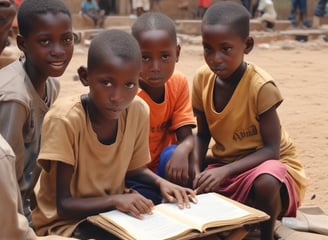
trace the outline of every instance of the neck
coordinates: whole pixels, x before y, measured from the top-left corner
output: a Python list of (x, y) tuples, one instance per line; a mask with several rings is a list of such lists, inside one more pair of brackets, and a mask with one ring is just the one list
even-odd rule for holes
[(242, 62), (240, 65), (235, 71), (229, 78), (224, 81), (230, 84), (230, 85), (234, 87), (237, 86), (241, 79), (246, 69), (247, 65), (245, 62)]
[(113, 144), (116, 140), (117, 133), (118, 127), (118, 119), (108, 119), (103, 116), (97, 109), (90, 100), (88, 95), (86, 102), (87, 113), (89, 116), (91, 123), (93, 129), (96, 134), (99, 141), (103, 144), (108, 145)]
[(162, 103), (164, 101), (165, 95), (165, 86), (160, 87), (156, 88), (149, 87), (149, 86), (141, 82), (140, 83), (140, 88), (145, 91), (154, 102), (158, 103)]
[(46, 81), (48, 78), (48, 76), (43, 76), (37, 71), (36, 70), (32, 64), (31, 64), (26, 60), (24, 64), (24, 66), (25, 70), (31, 81), (33, 86), (40, 97), (41, 99), (45, 99), (46, 97)]

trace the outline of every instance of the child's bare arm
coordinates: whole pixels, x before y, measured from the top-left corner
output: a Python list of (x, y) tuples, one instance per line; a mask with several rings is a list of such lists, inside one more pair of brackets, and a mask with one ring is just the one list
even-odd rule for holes
[(180, 185), (187, 186), (189, 180), (189, 161), (194, 145), (194, 139), (192, 133), (192, 126), (188, 125), (187, 126), (183, 126), (177, 129), (176, 133), (178, 144), (166, 166), (166, 178), (170, 181)]
[(84, 217), (97, 214), (101, 212), (107, 211), (113, 209), (117, 209), (123, 212), (129, 213), (138, 218), (142, 218), (141, 214), (146, 213), (151, 213), (153, 205), (152, 201), (145, 198), (137, 192), (132, 192), (123, 194), (109, 195), (98, 197), (86, 197), (82, 198), (78, 197), (74, 197), (71, 195), (70, 188), (71, 180), (73, 172), (73, 167), (69, 165), (64, 163), (58, 162), (57, 166), (56, 187), (56, 199), (57, 209), (58, 215), (67, 218)]
[(195, 138), (193, 158), (194, 167), (196, 174), (199, 174), (201, 170), (202, 170), (205, 163), (204, 162), (209, 146), (211, 136), (206, 119), (204, 112), (199, 111), (196, 109), (194, 109), (194, 113), (196, 117), (197, 121), (197, 133)]

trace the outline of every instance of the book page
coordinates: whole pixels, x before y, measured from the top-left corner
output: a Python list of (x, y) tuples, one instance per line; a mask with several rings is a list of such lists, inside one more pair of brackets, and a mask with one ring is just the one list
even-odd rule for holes
[(179, 218), (179, 220), (184, 222), (193, 227), (201, 230), (205, 230), (203, 226), (209, 227), (222, 226), (230, 224), (234, 224), (243, 223), (244, 218), (253, 214), (241, 208), (237, 205), (222, 198), (218, 197), (218, 195), (214, 193), (207, 193), (198, 195), (197, 194), (198, 204), (191, 203), (191, 207), (189, 208), (179, 209), (177, 204), (168, 203), (157, 205), (156, 207), (165, 213), (171, 215), (172, 217)]
[(145, 218), (141, 220), (117, 210), (110, 211), (105, 213), (101, 213), (100, 216), (101, 216), (117, 226), (124, 229), (130, 234), (133, 238), (143, 240), (166, 239), (171, 238), (175, 236), (182, 235), (187, 232), (191, 231), (190, 226), (187, 225), (160, 213), (155, 209), (151, 215), (146, 214), (142, 216)]

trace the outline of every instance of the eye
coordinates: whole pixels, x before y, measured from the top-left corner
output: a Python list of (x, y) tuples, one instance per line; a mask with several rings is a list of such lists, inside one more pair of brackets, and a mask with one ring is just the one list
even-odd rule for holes
[(148, 56), (143, 55), (142, 57), (142, 61), (146, 62), (150, 61), (150, 57)]
[(66, 45), (71, 45), (72, 44), (74, 40), (73, 35), (71, 35), (69, 36), (64, 38), (64, 40), (63, 40)]
[(111, 87), (113, 85), (109, 80), (105, 80), (101, 82), (103, 83), (102, 84), (106, 87)]
[(168, 61), (170, 59), (170, 55), (168, 54), (164, 54), (163, 53), (162, 58), (164, 61)]
[(132, 89), (137, 85), (135, 83), (131, 82), (125, 84), (126, 88), (131, 89)]
[(42, 46), (46, 46), (50, 44), (50, 40), (46, 39), (42, 39), (41, 41), (40, 39), (40, 43)]
[(223, 47), (222, 50), (224, 53), (228, 53), (232, 51), (232, 47)]
[(204, 53), (207, 53), (211, 51), (211, 48), (209, 46), (205, 45), (203, 45), (203, 49)]

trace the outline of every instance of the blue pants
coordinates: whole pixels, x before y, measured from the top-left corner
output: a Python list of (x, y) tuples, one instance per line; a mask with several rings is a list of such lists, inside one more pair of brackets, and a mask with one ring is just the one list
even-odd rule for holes
[(298, 11), (297, 10), (301, 13), (306, 13), (307, 9), (307, 4), (306, 0), (292, 0), (291, 12), (294, 14)]
[[(162, 201), (162, 197), (160, 191), (156, 186), (148, 184), (138, 181), (134, 179), (126, 179), (126, 186), (139, 192), (140, 194), (149, 199), (152, 200), (155, 205), (161, 203)], [(177, 145), (170, 145), (163, 149), (163, 150), (160, 155), (159, 163), (158, 167), (157, 172), (156, 174), (163, 178), (165, 178), (165, 171), (166, 165), (173, 153), (176, 148)]]
[(322, 17), (325, 15), (326, 6), (328, 2), (328, 0), (319, 0), (316, 6), (314, 13), (315, 16)]

